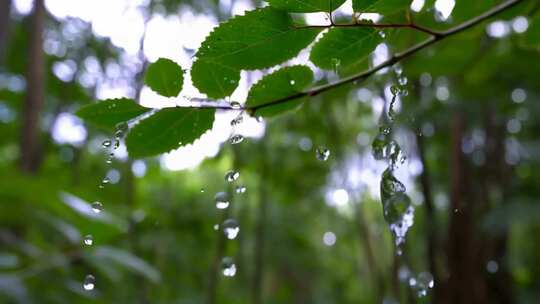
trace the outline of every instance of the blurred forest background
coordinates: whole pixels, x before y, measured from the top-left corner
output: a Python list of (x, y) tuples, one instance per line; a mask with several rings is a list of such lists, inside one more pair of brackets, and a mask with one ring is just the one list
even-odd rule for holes
[[(246, 138), (241, 144), (229, 145), (231, 115), (218, 112), (213, 131), (196, 143), (164, 156), (139, 160), (129, 158), (122, 143), (108, 163), (110, 149), (101, 145), (112, 136), (84, 124), (73, 113), (81, 106), (103, 98), (130, 97), (147, 106), (164, 106), (172, 101), (154, 94), (141, 83), (146, 65), (160, 57), (170, 58), (189, 68), (194, 51), (217, 23), (264, 4), (260, 1), (236, 0), (111, 0), (107, 1), (43, 0), (0, 0), (0, 303), (453, 303), (540, 303), (540, 137), (540, 123), (534, 118), (540, 111), (540, 4), (534, 0), (526, 1), (476, 27), (429, 48), (361, 84), (341, 87), (313, 98), (300, 109), (279, 118), (262, 121), (247, 118), (241, 130)], [(383, 216), (378, 185), (386, 163), (374, 160), (370, 149), (391, 97), (390, 86), (399, 81), (409, 92), (396, 103), (395, 137), (407, 158), (398, 173), (415, 207), (414, 222), (407, 235), (402, 255), (396, 255), (393, 240)], [(414, 1), (411, 12), (416, 22), (430, 28), (445, 29), (479, 15), (501, 1)], [(372, 57), (373, 62), (418, 40), (419, 34), (406, 29), (385, 29), (385, 40)], [(368, 64), (336, 73), (317, 71), (319, 85), (364, 68)], [(232, 98), (245, 98), (247, 87), (262, 75), (243, 72), (242, 84)], [(232, 241), (224, 237), (222, 223), (229, 218), (239, 223), (239, 233)], [(214, 195), (222, 191), (230, 193), (230, 208), (217, 210)], [(241, 174), (238, 180), (229, 184), (223, 176), (232, 168)], [(95, 286), (86, 291), (82, 284), (89, 274), (95, 278)], [(321, 161), (320, 146), (330, 151), (329, 160)], [(307, 19), (320, 24), (326, 21), (319, 13)], [(103, 205), (103, 212), (95, 213), (92, 208), (97, 200)], [(188, 87), (183, 95), (197, 95), (196, 90)], [(346, 9), (335, 14), (346, 19)], [(104, 176), (109, 183), (99, 187)]]

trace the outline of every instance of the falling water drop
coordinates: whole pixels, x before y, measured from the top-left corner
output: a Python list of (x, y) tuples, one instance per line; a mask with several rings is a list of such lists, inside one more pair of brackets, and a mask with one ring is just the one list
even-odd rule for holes
[(233, 144), (237, 144), (241, 143), (244, 139), (244, 137), (242, 135), (238, 134), (237, 135), (233, 135), (229, 140), (230, 143)]
[(323, 146), (321, 146), (316, 149), (316, 158), (321, 161), (327, 161), (330, 155), (330, 150), (327, 148)]
[(83, 286), (84, 290), (88, 291), (92, 291), (95, 287), (95, 277), (92, 275), (90, 274), (86, 276), (83, 282)]
[(290, 80), (289, 82), (291, 86), (294, 85), (295, 85), (295, 80)]
[(114, 158), (114, 153), (110, 153), (106, 161), (107, 164), (111, 164)]
[(394, 71), (397, 76), (401, 76), (403, 72), (403, 71), (402, 67), (398, 64), (397, 63), (394, 67)]
[(231, 183), (235, 181), (239, 178), (240, 174), (239, 172), (234, 170), (231, 170), (226, 173), (225, 178), (226, 181)]
[(247, 190), (246, 186), (242, 185), (240, 185), (236, 187), (235, 190), (236, 193), (241, 194), (245, 193)]
[(227, 277), (231, 277), (235, 276), (236, 272), (236, 266), (232, 258), (230, 257), (224, 257), (222, 260), (221, 264), (222, 270), (223, 275)]
[(116, 134), (115, 132), (116, 137), (121, 137), (127, 132), (129, 128), (128, 123), (124, 122), (120, 122), (115, 126), (116, 130)]
[(103, 211), (103, 206), (99, 201), (95, 201), (97, 202), (92, 203), (91, 207), (93, 212), (97, 214)]
[(84, 235), (83, 243), (88, 246), (89, 246), (93, 245), (93, 236), (91, 235), (86, 235), (85, 237)]
[(434, 286), (434, 279), (430, 272), (422, 272), (417, 276), (416, 281), (416, 285), (418, 297), (423, 297), (427, 295), (429, 289), (433, 288)]
[(200, 193), (204, 193), (205, 191), (204, 187), (203, 189), (202, 187), (200, 190)]
[(215, 231), (219, 230), (219, 224), (215, 224), (213, 227), (213, 228)]
[(237, 221), (233, 219), (228, 219), (224, 221), (222, 225), (225, 236), (230, 240), (235, 239), (239, 233), (240, 229), (239, 225)]
[[(381, 199), (383, 207), (383, 213), (385, 220), (389, 225), (389, 227), (394, 237), (395, 243), (398, 247), (404, 243), (407, 232), (414, 222), (414, 207), (412, 206), (410, 198), (405, 194), (406, 188), (402, 183), (394, 177), (392, 167), (390, 167), (383, 173), (380, 187), (381, 195)], [(401, 249), (399, 247), (396, 253), (400, 254)]]
[(215, 200), (216, 208), (219, 209), (224, 209), (228, 208), (230, 203), (229, 201), (229, 197), (228, 193), (224, 192), (218, 192), (215, 196)]
[(112, 143), (110, 139), (109, 141), (108, 139), (102, 142), (102, 146), (103, 148), (107, 148), (111, 147)]
[(400, 94), (401, 90), (401, 88), (400, 87), (396, 85), (392, 85), (390, 88), (391, 94), (395, 96), (399, 94)]
[(102, 183), (103, 185), (108, 184), (110, 183), (110, 179), (107, 177), (106, 177), (102, 179)]
[(243, 121), (243, 115), (241, 114), (239, 115), (230, 122), (231, 126), (233, 126), (233, 127), (242, 123)]
[(408, 82), (408, 81), (407, 77), (403, 76), (401, 76), (398, 78), (398, 82), (401, 86), (405, 86)]
[(373, 157), (377, 160), (381, 160), (387, 158), (385, 157), (386, 153), (386, 144), (388, 140), (386, 135), (379, 133), (375, 138), (372, 143), (372, 153)]

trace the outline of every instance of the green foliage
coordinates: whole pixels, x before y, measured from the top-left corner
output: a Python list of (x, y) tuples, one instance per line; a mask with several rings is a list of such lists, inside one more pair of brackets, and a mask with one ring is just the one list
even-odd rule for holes
[(377, 13), (381, 14), (386, 15), (394, 13), (398, 11), (407, 9), (410, 5), (412, 1), (410, 0), (353, 0), (353, 11), (361, 13)]
[(130, 156), (137, 158), (150, 156), (166, 152), (184, 145), (190, 144), (212, 127), (215, 111), (214, 109), (176, 108), (165, 108), (157, 112), (148, 118), (142, 120), (131, 130), (126, 139), (126, 143)]
[(535, 48), (540, 51), (540, 13), (538, 13), (529, 21), (530, 23), (527, 31), (524, 35), (523, 42), (527, 47)]
[[(301, 91), (313, 83), (313, 72), (307, 66), (293, 66), (278, 70), (273, 73), (266, 76), (252, 87), (249, 93), (246, 104), (249, 107), (253, 107), (293, 95)], [(295, 108), (303, 102), (306, 98), (297, 98), (287, 102), (262, 108), (255, 113), (259, 116), (273, 116)]]
[(238, 84), (240, 70), (250, 70), (266, 68), (276, 65), (296, 56), (300, 51), (311, 43), (320, 30), (311, 28), (296, 29), (292, 19), (286, 12), (269, 7), (248, 12), (244, 15), (233, 18), (217, 27), (206, 39), (196, 54), (197, 60), (193, 65), (191, 74), (194, 85), (209, 97), (214, 98), (221, 98), (231, 95)]
[(94, 104), (83, 106), (75, 113), (87, 122), (101, 128), (109, 129), (113, 129), (120, 123), (125, 122), (152, 110), (147, 108), (143, 107), (136, 103), (132, 99), (124, 98), (112, 99), (104, 100)]
[(159, 271), (142, 259), (134, 255), (128, 251), (109, 246), (98, 246), (94, 252), (93, 258), (97, 264), (99, 263), (106, 264), (108, 267), (121, 266), (120, 268), (129, 269), (136, 273), (140, 274), (153, 283), (160, 283), (161, 277)]
[(291, 12), (298, 13), (326, 12), (330, 12), (340, 7), (346, 0), (267, 0), (268, 3), (273, 7)]
[(313, 47), (310, 57), (311, 61), (320, 68), (330, 70), (335, 69), (339, 66), (346, 66), (357, 63), (368, 56), (382, 40), (377, 31), (371, 28), (356, 27), (352, 28), (334, 28), (328, 31)]
[(145, 77), (145, 84), (149, 86), (152, 90), (161, 95), (167, 97), (177, 97), (181, 90), (183, 83), (183, 71), (180, 66), (170, 59), (161, 58), (148, 66)]

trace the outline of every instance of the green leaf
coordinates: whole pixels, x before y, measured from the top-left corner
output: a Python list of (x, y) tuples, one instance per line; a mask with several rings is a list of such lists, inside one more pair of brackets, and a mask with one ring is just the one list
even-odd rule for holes
[(120, 249), (114, 247), (106, 246), (99, 246), (93, 253), (95, 257), (100, 261), (97, 262), (106, 262), (110, 261), (122, 266), (134, 272), (136, 272), (144, 276), (152, 282), (155, 283), (159, 283), (161, 280), (161, 276), (159, 271), (150, 264), (149, 264), (144, 260), (132, 254), (131, 252)]
[(407, 9), (410, 5), (412, 1), (410, 0), (353, 0), (353, 11), (361, 13), (378, 13), (384, 15), (391, 14), (401, 10)]
[(367, 57), (376, 47), (382, 40), (377, 31), (371, 28), (357, 27), (350, 27), (348, 28), (334, 28), (328, 31), (314, 46), (310, 55), (310, 60), (318, 67), (329, 70), (357, 63)]
[(342, 5), (346, 0), (266, 0), (273, 7), (283, 10), (296, 13), (301, 13), (324, 12), (329, 12), (333, 11)]
[(291, 17), (286, 12), (269, 7), (259, 9), (248, 12), (243, 16), (235, 17), (217, 27), (206, 39), (197, 52), (197, 60), (192, 67), (191, 74), (194, 85), (202, 92), (211, 98), (222, 98), (231, 94), (238, 85), (239, 74), (240, 70), (253, 70), (271, 67), (296, 56), (299, 52), (310, 44), (321, 30), (316, 28), (296, 28)]
[(92, 104), (81, 107), (75, 114), (86, 122), (105, 129), (114, 129), (119, 123), (128, 121), (153, 109), (143, 107), (132, 100), (127, 98), (122, 98), (118, 99), (111, 99), (105, 100)]
[(195, 86), (209, 97), (212, 98), (222, 98), (231, 95), (238, 85), (240, 78), (240, 70), (223, 65), (218, 61), (213, 61), (210, 59), (199, 59), (193, 64), (191, 72), (191, 77)]
[(165, 58), (161, 58), (148, 66), (145, 76), (145, 84), (149, 86), (152, 90), (161, 95), (167, 97), (177, 97), (181, 90), (183, 83), (183, 71), (181, 67), (173, 61)]
[[(266, 76), (254, 85), (250, 90), (246, 103), (247, 107), (252, 107), (284, 98), (301, 92), (313, 82), (313, 73), (309, 67), (297, 65), (297, 66), (287, 67), (276, 71)], [(295, 108), (305, 100), (305, 97), (295, 99), (282, 103), (266, 107), (256, 111), (256, 115), (266, 117), (276, 115)]]
[(148, 118), (141, 121), (134, 127), (130, 131), (126, 139), (126, 143), (129, 154), (133, 157), (146, 157), (170, 151), (184, 145), (192, 143), (213, 126), (215, 110), (208, 108), (201, 109), (176, 107), (178, 108), (166, 108), (160, 110)]

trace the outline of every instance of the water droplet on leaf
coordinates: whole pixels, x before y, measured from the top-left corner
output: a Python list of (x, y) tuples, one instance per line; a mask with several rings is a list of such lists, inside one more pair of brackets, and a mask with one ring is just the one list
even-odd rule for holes
[(102, 142), (102, 146), (103, 148), (107, 148), (111, 147), (112, 143), (111, 140), (106, 140)]

